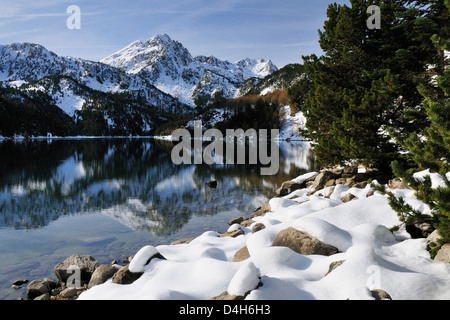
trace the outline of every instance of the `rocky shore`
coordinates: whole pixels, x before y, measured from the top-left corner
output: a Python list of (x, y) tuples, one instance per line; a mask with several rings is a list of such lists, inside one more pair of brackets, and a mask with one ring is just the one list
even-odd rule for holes
[[(110, 279), (114, 283), (123, 285), (131, 284), (142, 276), (145, 267), (154, 259), (167, 259), (153, 247), (149, 246), (141, 249), (135, 256), (124, 259), (121, 263), (114, 261), (109, 264), (100, 264), (94, 257), (87, 255), (72, 255), (54, 267), (55, 276), (57, 280), (50, 279), (34, 280), (28, 283), (28, 280), (18, 280), (13, 283), (13, 287), (17, 288), (27, 283), (27, 300), (70, 300), (77, 299), (79, 295), (85, 291)], [(363, 189), (375, 180), (382, 184), (386, 184), (392, 189), (407, 189), (406, 185), (400, 180), (389, 180), (374, 170), (363, 168), (354, 167), (328, 168), (302, 176), (304, 179), (294, 179), (283, 183), (275, 193), (275, 198), (295, 200), (299, 196), (294, 191), (308, 188), (307, 197), (314, 196), (329, 198), (336, 188), (343, 186), (350, 188)], [(330, 256), (340, 252), (338, 248), (330, 244), (325, 243), (308, 233), (292, 227), (289, 227), (280, 231), (273, 240), (272, 246), (286, 247), (302, 255), (317, 255)], [(273, 210), (269, 202), (256, 209), (249, 217), (238, 217), (228, 222), (230, 227), (226, 233), (220, 235), (220, 237), (236, 237), (245, 234), (241, 227), (247, 228), (251, 226), (251, 232), (255, 233), (267, 228), (263, 223), (255, 223), (255, 218), (264, 216)], [(428, 243), (437, 241), (438, 235), (431, 224), (422, 223), (416, 225), (407, 231), (414, 237), (420, 237), (427, 238)], [(243, 300), (252, 290), (248, 290), (239, 294), (226, 292), (210, 298), (214, 300)], [(435, 257), (435, 260), (450, 263), (450, 243), (442, 246)], [(254, 270), (244, 270), (243, 273), (248, 272), (248, 278), (245, 282), (250, 283), (253, 290), (262, 285)], [(249, 249), (245, 246), (236, 252), (232, 262), (241, 262), (250, 258)], [(376, 289), (369, 292), (376, 299), (392, 299), (388, 292)], [(339, 200), (344, 203), (359, 199), (354, 194), (348, 193)], [(330, 264), (327, 275), (344, 263), (344, 259)], [(189, 244), (194, 238), (176, 240), (171, 245)], [(373, 197), (374, 191), (366, 192), (365, 197)]]

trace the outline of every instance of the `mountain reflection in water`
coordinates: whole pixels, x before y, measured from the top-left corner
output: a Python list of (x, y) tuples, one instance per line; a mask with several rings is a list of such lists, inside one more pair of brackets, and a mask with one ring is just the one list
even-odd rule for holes
[[(86, 139), (82, 140), (44, 140), (15, 142), (7, 141), (0, 143), (0, 228), (29, 229), (43, 228), (61, 216), (87, 214), (100, 211), (137, 231), (145, 230), (158, 235), (169, 234), (182, 227), (193, 214), (203, 216), (216, 214), (222, 211), (236, 209), (250, 213), (261, 203), (255, 203), (255, 197), (270, 198), (281, 183), (307, 171), (314, 170), (314, 157), (307, 143), (280, 143), (280, 172), (274, 176), (260, 176), (259, 165), (174, 165), (171, 160), (172, 143), (149, 139)], [(213, 179), (219, 183), (217, 189), (211, 189), (204, 184)]]
[[(18, 290), (11, 288), (11, 284), (18, 279), (33, 279), (54, 278), (53, 266), (74, 254), (90, 254), (101, 263), (106, 263), (132, 255), (145, 245), (167, 244), (178, 239), (198, 236), (207, 231), (227, 231), (227, 221), (238, 216), (248, 216), (258, 207), (269, 200), (281, 183), (314, 168), (314, 158), (308, 145), (301, 143), (280, 143), (280, 172), (275, 176), (261, 176), (259, 165), (174, 165), (171, 160), (172, 143), (149, 139), (95, 139), (63, 140), (10, 141), (0, 142), (0, 300), (12, 300), (26, 297), (25, 288)], [(213, 190), (204, 184), (213, 179), (219, 183)]]

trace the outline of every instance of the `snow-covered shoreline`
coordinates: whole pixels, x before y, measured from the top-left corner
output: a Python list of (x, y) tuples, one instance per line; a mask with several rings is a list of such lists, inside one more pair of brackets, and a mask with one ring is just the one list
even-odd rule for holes
[[(79, 296), (79, 300), (142, 300), (207, 300), (225, 293), (236, 296), (244, 296), (248, 300), (355, 300), (374, 299), (370, 290), (384, 290), (395, 300), (427, 300), (450, 299), (450, 264), (432, 260), (427, 249), (428, 239), (412, 239), (388, 203), (387, 197), (373, 191), (371, 185), (344, 185), (322, 186), (314, 192), (313, 183), (284, 195), (271, 199), (265, 214), (254, 216), (245, 223), (233, 223), (226, 234), (209, 231), (192, 240), (172, 245), (147, 246), (136, 254), (129, 269), (143, 271), (142, 276), (131, 284), (117, 284), (111, 279), (86, 291)], [(318, 254), (304, 255), (284, 246), (273, 246), (274, 240), (285, 229), (307, 233), (324, 243), (337, 248), (338, 252), (328, 256)], [(388, 189), (398, 196), (402, 196), (413, 208), (426, 212), (428, 207), (415, 198), (413, 189)], [(309, 173), (291, 180), (299, 185), (315, 174)], [(150, 259), (149, 253), (157, 252), (165, 258)], [(246, 252), (246, 258), (236, 259), (237, 253)], [(390, 232), (394, 226), (401, 226), (397, 231)]]

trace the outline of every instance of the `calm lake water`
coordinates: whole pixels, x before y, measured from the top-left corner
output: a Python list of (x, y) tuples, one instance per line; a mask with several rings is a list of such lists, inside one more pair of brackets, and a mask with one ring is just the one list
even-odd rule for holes
[[(182, 238), (194, 237), (211, 230), (225, 233), (230, 219), (240, 216), (249, 216), (256, 208), (270, 199), (281, 183), (305, 172), (315, 170), (314, 157), (308, 145), (300, 142), (280, 143), (280, 172), (275, 176), (261, 176), (259, 165), (239, 165), (174, 165), (171, 160), (172, 143), (148, 139), (82, 139), (74, 140), (0, 141), (0, 300), (8, 300), (26, 297), (26, 284), (18, 290), (11, 288), (12, 281), (23, 279), (42, 279), (46, 277), (56, 279), (52, 268), (72, 254), (88, 254), (96, 258), (101, 264), (123, 259), (134, 254), (145, 245), (163, 245)], [(208, 188), (205, 183), (214, 179), (218, 181), (217, 189)]]

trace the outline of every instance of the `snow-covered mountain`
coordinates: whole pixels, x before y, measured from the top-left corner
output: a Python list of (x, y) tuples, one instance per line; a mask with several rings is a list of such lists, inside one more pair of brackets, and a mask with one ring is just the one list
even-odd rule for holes
[(289, 64), (261, 79), (250, 78), (241, 86), (237, 95), (239, 97), (247, 95), (261, 95), (263, 96), (269, 93), (280, 90), (285, 90), (289, 89), (294, 86), (298, 83), (302, 81), (306, 80), (307, 76), (304, 69), (304, 66), (300, 64)]
[[(3, 81), (4, 85), (17, 87), (21, 85), (40, 80), (46, 77), (70, 77), (79, 84), (94, 90), (109, 93), (134, 92), (148, 101), (157, 108), (165, 110), (173, 106), (179, 105), (179, 101), (157, 89), (145, 79), (136, 75), (132, 75), (112, 66), (97, 62), (75, 58), (59, 56), (40, 45), (27, 43), (16, 43), (9, 45), (0, 45), (0, 81)], [(69, 107), (66, 103), (68, 99), (64, 99), (64, 105), (58, 105), (64, 110), (80, 109), (80, 102), (84, 99), (83, 94), (77, 93), (70, 88), (61, 86), (61, 92), (52, 91), (56, 96), (55, 101), (61, 101), (60, 96), (67, 96), (77, 104)], [(43, 90), (42, 87), (36, 86), (35, 90)], [(34, 89), (27, 86), (28, 91)]]
[(224, 98), (231, 98), (235, 97), (240, 86), (247, 80), (251, 78), (263, 78), (279, 69), (269, 60), (260, 59), (256, 60), (247, 58), (234, 63), (223, 61), (213, 56), (192, 56), (188, 50), (179, 42), (171, 39), (168, 35), (158, 35), (145, 42), (136, 41), (119, 51), (101, 60), (101, 62), (122, 70), (129, 74), (138, 75), (145, 79), (162, 91), (167, 93), (187, 104), (193, 106), (198, 98), (207, 97), (212, 97), (219, 92)]
[[(15, 43), (8, 45), (0, 45), (0, 89), (4, 99), (0, 96), (0, 112), (4, 125), (0, 126), (0, 136), (22, 135), (27, 136), (54, 134), (54, 130), (47, 118), (44, 125), (36, 126), (37, 119), (32, 116), (34, 110), (61, 109), (65, 124), (68, 115), (72, 122), (73, 132), (84, 135), (98, 135), (125, 134), (144, 135), (153, 134), (166, 124), (178, 121), (183, 117), (196, 112), (195, 106), (204, 106), (212, 99), (217, 97), (230, 98), (236, 97), (242, 84), (251, 79), (260, 80), (278, 70), (271, 61), (247, 59), (232, 63), (210, 56), (193, 56), (180, 42), (173, 40), (167, 35), (158, 35), (145, 42), (136, 41), (118, 52), (98, 62), (78, 58), (58, 56), (41, 45), (29, 43)], [(1, 108), (2, 102), (6, 108)]]

